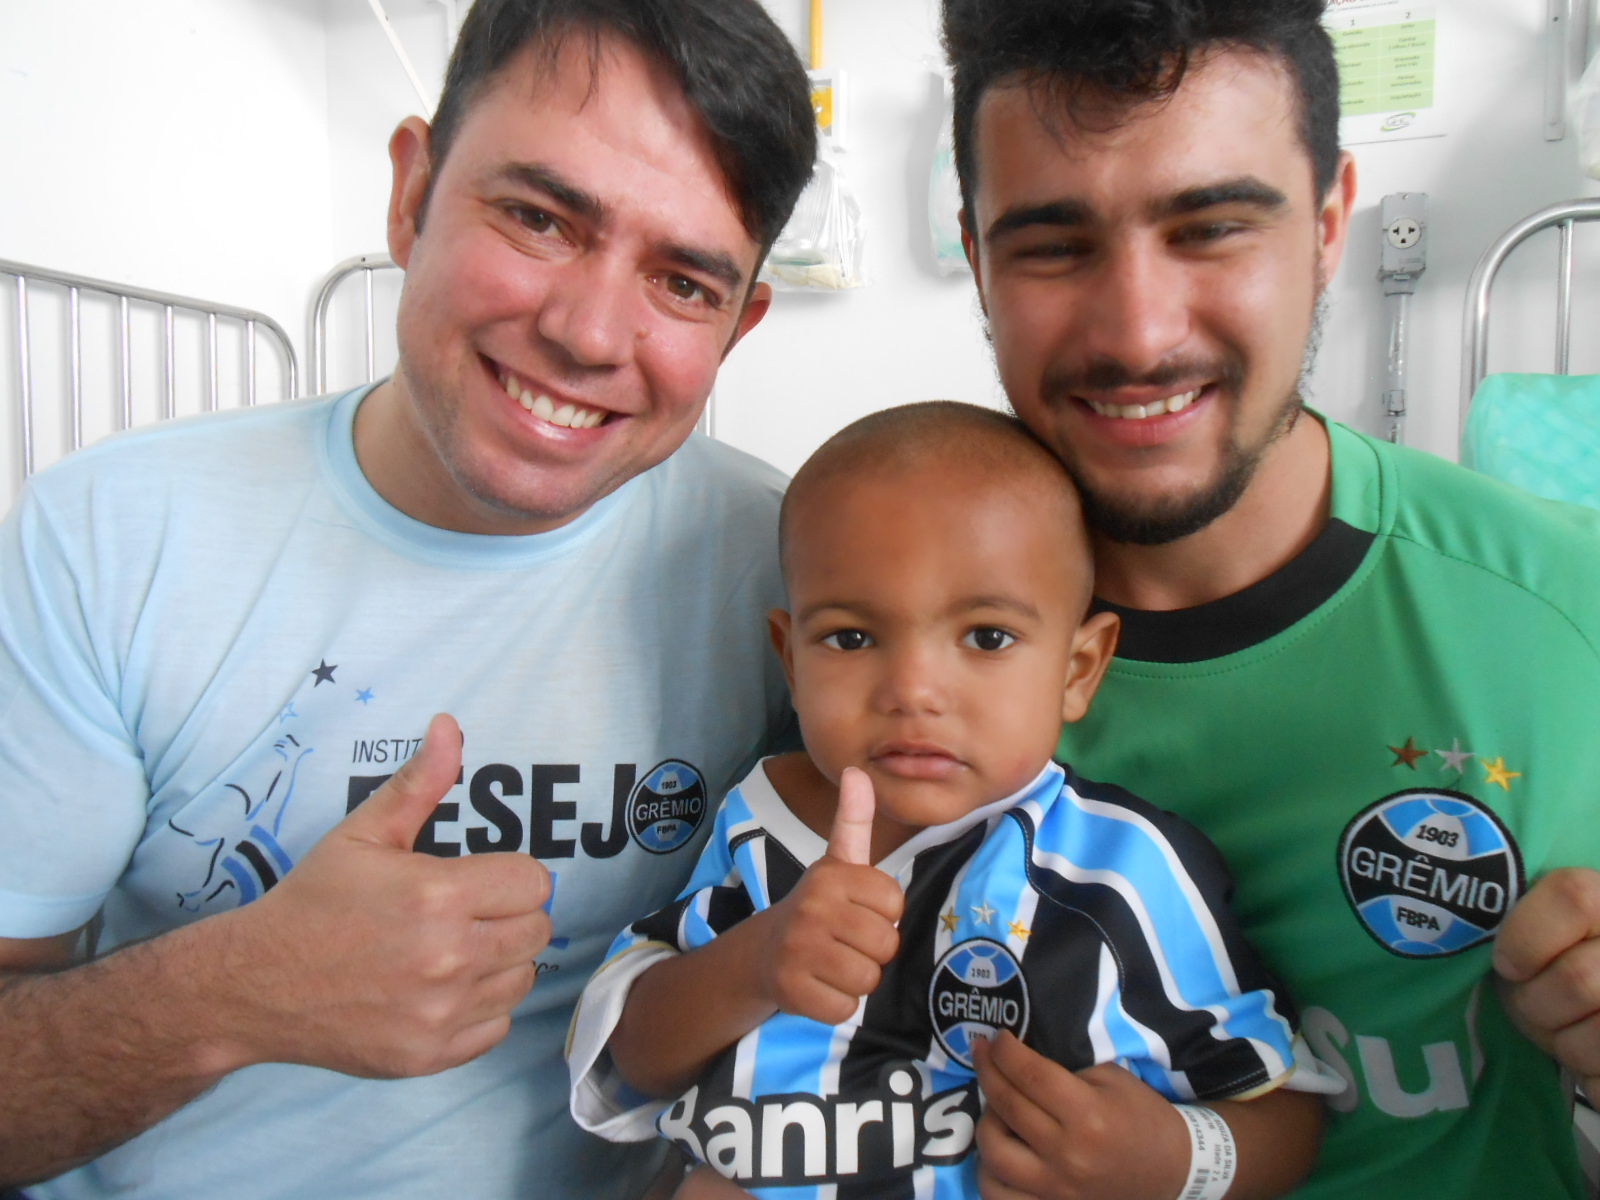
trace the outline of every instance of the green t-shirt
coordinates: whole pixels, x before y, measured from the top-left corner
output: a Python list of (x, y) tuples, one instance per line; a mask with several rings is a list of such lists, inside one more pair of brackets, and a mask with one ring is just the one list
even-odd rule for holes
[(1554, 1064), (1512, 1029), (1490, 982), (1492, 935), (1511, 905), (1539, 875), (1564, 864), (1600, 865), (1600, 651), (1600, 513), (1542, 501), (1430, 456), (1374, 441), (1329, 422), (1333, 467), (1331, 520), (1314, 544), (1280, 571), (1236, 596), (1178, 613), (1126, 612), (1119, 654), (1086, 720), (1064, 729), (1058, 755), (1087, 778), (1117, 782), (1194, 821), (1226, 854), (1238, 884), (1233, 903), (1246, 931), (1296, 999), (1309, 1045), (1344, 1076), (1315, 1174), (1297, 1196), (1365, 1200), (1582, 1195), (1569, 1115)]

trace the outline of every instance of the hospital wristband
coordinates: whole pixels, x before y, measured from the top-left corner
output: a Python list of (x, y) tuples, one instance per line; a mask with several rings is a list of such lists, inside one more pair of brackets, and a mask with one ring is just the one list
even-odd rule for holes
[(1231, 1130), (1222, 1116), (1208, 1107), (1179, 1104), (1172, 1106), (1185, 1121), (1192, 1149), (1188, 1178), (1176, 1200), (1222, 1200), (1228, 1191), (1237, 1170), (1237, 1154)]

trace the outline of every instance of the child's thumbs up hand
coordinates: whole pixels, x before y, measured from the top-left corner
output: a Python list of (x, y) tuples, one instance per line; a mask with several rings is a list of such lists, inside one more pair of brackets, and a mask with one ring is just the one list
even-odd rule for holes
[(870, 777), (859, 768), (844, 768), (840, 781), (839, 798), (826, 853), (838, 862), (871, 867), (871, 842), (875, 810), (875, 797)]
[(857, 768), (846, 768), (841, 778), (839, 800), (825, 854), (814, 862), (788, 896), (770, 910), (774, 921), (767, 967), (769, 998), (780, 1010), (831, 1025), (845, 1021), (855, 1012), (860, 999), (877, 988), (884, 966), (894, 957), (899, 940), (896, 924), (903, 910), (904, 896), (895, 880), (870, 865), (875, 799), (870, 778)]
[(442, 859), (413, 851), (413, 843), (461, 772), (461, 734), (452, 717), (435, 716), (416, 755), (320, 840), (263, 898), (230, 914), (239, 1022), (234, 1028), (240, 1062), (278, 1061), (303, 1063), (370, 1078), (431, 1074), (474, 1058), (498, 1042), (509, 1029), (509, 1013), (534, 984), (534, 957), (548, 945), (551, 921), (542, 909), (550, 894), (550, 877), (542, 864), (525, 854), (501, 853)]

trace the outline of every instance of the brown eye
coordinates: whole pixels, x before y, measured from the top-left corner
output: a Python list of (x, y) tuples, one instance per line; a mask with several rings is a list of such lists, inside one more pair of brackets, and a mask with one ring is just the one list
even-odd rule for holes
[(1016, 641), (1014, 635), (996, 627), (978, 627), (968, 632), (962, 643), (974, 649), (992, 652), (1004, 649)]
[(696, 282), (683, 276), (676, 275), (667, 277), (666, 284), (669, 291), (676, 297), (683, 300), (693, 300), (704, 294), (704, 289)]
[(863, 649), (872, 644), (871, 637), (862, 630), (848, 629), (835, 632), (821, 639), (823, 644), (844, 651), (851, 651)]

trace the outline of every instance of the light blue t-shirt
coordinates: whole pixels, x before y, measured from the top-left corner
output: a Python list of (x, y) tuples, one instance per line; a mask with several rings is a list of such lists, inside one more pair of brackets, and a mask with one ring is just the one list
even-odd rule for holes
[(554, 874), (553, 941), (505, 1042), (479, 1060), (431, 1078), (373, 1082), (291, 1064), (247, 1067), (162, 1123), (87, 1167), (27, 1191), (38, 1200), (97, 1197), (367, 1197), (465, 1200), (634, 1194), (657, 1154), (604, 1144), (570, 1122), (562, 1047), (573, 1003), (619, 927), (673, 899), (688, 877), (712, 821), (707, 807), (787, 731), (792, 718), (763, 617), (782, 598), (775, 557), (780, 475), (746, 455), (699, 437), (556, 532), (520, 538), (457, 534), (419, 524), (385, 504), (357, 469), (350, 430), (360, 392), (162, 426), (85, 449), (32, 481), (0, 532), (0, 937), (65, 933), (103, 911), (102, 951), (250, 901), (275, 883), (320, 837), (413, 752), (433, 712), (451, 711), (464, 730), (464, 771), (418, 843), (440, 855), (509, 850), (537, 855)]

